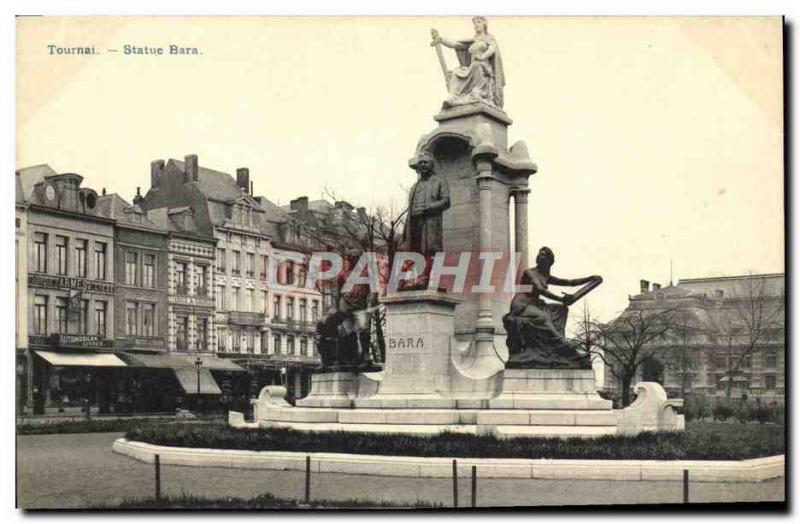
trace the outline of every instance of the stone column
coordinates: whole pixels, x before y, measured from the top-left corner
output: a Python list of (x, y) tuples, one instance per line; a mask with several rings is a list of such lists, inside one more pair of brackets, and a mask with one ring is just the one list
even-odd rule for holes
[(528, 231), (528, 196), (531, 190), (522, 188), (513, 190), (514, 202), (515, 236), (515, 251), (520, 254), (517, 270), (523, 270), (528, 267), (529, 262), (528, 257), (529, 246)]
[[(477, 179), (479, 190), (479, 246), (481, 252), (492, 251), (492, 193), (493, 187), (496, 182), (492, 174), (491, 155), (481, 155), (475, 157), (478, 174)], [(488, 342), (492, 344), (494, 329), (494, 324), (492, 318), (492, 295), (488, 293), (480, 294), (476, 328), (476, 340), (479, 344)]]

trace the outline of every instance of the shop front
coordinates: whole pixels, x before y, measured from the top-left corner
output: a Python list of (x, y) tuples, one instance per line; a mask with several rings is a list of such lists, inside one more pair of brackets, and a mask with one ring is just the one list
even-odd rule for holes
[(73, 415), (98, 413), (103, 414), (112, 412), (114, 385), (119, 381), (126, 364), (111, 351), (111, 341), (90, 335), (69, 335), (56, 334), (48, 336), (29, 337), (29, 365), (32, 365), (32, 389), (31, 393), (34, 415), (56, 414)]

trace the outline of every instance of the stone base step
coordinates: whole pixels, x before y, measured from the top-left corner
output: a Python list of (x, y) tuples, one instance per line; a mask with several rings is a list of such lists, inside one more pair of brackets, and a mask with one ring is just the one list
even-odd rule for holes
[(539, 437), (540, 438), (569, 438), (574, 437), (591, 438), (616, 434), (616, 426), (541, 426), (460, 424), (378, 424), (356, 423), (349, 424), (335, 423), (272, 422), (261, 421), (261, 427), (276, 427), (289, 428), (301, 431), (341, 431), (365, 433), (425, 435), (437, 435), (445, 432), (476, 435), (491, 434), (501, 438)]
[(522, 426), (616, 426), (619, 420), (620, 411), (608, 410), (493, 410), (457, 409), (346, 409), (324, 408), (271, 408), (263, 422), (300, 423), (322, 424), (327, 423), (343, 425), (359, 424), (388, 425), (477, 425), (497, 426), (501, 425)]

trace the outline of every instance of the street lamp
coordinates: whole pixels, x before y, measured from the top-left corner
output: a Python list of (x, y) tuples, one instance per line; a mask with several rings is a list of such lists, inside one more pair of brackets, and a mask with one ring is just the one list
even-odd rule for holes
[(198, 356), (195, 361), (194, 363), (196, 368), (197, 376), (197, 391), (198, 399), (199, 401), (200, 389), (200, 372), (203, 365), (203, 362), (199, 356)]

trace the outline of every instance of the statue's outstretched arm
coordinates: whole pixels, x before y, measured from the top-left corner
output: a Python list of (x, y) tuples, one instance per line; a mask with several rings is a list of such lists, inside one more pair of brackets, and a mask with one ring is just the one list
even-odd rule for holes
[(434, 46), (437, 42), (447, 47), (454, 49), (467, 49), (468, 45), (463, 42), (446, 38), (439, 36), (436, 32), (437, 38), (433, 41)]
[(555, 285), (568, 286), (574, 286), (583, 285), (593, 281), (599, 278), (598, 276), (591, 276), (583, 278), (573, 279), (564, 279), (550, 275), (549, 282)]

